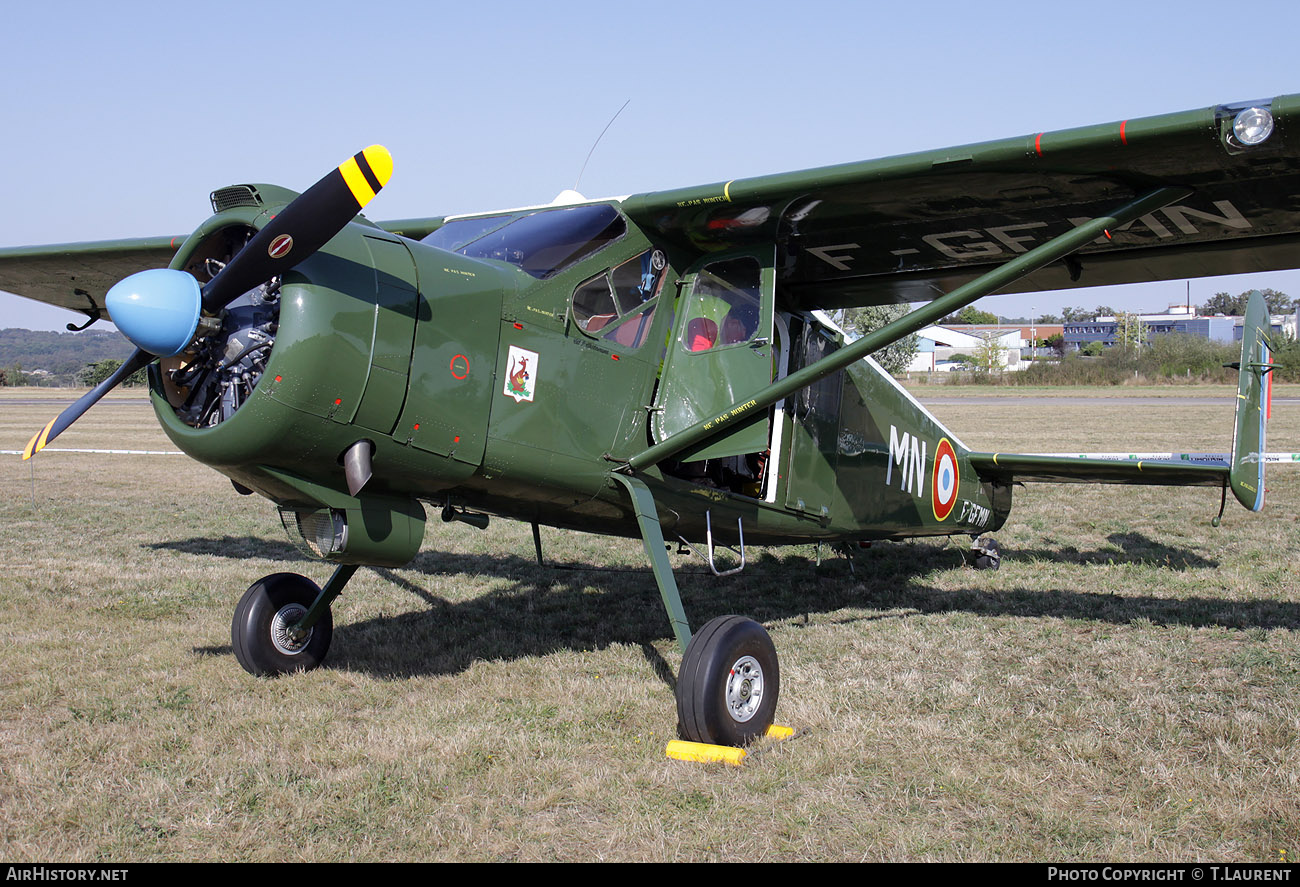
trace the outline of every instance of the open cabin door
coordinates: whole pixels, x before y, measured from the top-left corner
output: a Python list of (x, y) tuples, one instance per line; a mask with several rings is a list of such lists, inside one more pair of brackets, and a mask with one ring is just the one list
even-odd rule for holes
[[(674, 325), (656, 398), (652, 434), (657, 443), (701, 421), (705, 421), (770, 384), (773, 376), (774, 247), (767, 247), (708, 257), (690, 268), (681, 281)], [(684, 452), (680, 457), (683, 461), (712, 459), (764, 452), (769, 444), (769, 410), (757, 410), (752, 420), (733, 427), (726, 435)]]
[[(819, 380), (795, 394), (791, 400), (793, 423), (786, 474), (786, 507), (824, 519), (830, 519), (836, 486), (841, 405), (845, 374), (841, 370)], [(817, 362), (838, 348), (833, 336), (819, 324), (803, 323), (795, 337), (791, 366), (792, 372)]]

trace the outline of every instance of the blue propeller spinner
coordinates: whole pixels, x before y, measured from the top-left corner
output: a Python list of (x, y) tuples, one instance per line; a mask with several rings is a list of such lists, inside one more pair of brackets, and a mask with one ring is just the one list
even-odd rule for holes
[(172, 356), (181, 352), (192, 341), (199, 320), (202, 303), (200, 286), (195, 278), (186, 272), (170, 269), (154, 269), (132, 274), (110, 288), (105, 297), (105, 303), (114, 323), (125, 336), (141, 350), (160, 357)]

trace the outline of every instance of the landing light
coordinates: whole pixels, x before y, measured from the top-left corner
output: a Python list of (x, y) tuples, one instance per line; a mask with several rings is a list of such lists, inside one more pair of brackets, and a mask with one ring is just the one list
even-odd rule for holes
[(305, 554), (319, 558), (327, 558), (332, 555), (347, 551), (348, 529), (345, 513), (334, 509), (302, 509), (280, 508), (280, 517), (291, 541)]
[(1270, 111), (1265, 108), (1252, 107), (1241, 111), (1235, 116), (1233, 124), (1233, 134), (1237, 141), (1244, 146), (1253, 146), (1258, 145), (1267, 140), (1274, 130), (1274, 121)]

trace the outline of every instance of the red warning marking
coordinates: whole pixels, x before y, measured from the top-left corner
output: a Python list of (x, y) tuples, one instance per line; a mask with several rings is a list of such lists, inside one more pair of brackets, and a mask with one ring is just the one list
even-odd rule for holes
[(1120, 127), (1120, 135), (1122, 144), (1126, 146), (1127, 145), (1126, 130), (1126, 126), (1127, 120), (1121, 122)]
[(470, 368), (468, 358), (462, 354), (457, 354), (452, 359), (449, 365), (449, 369), (452, 376), (459, 380), (464, 380), (468, 376)]
[(1035, 150), (1038, 156), (1041, 157), (1043, 156), (1041, 145), (1041, 140), (1043, 133), (1040, 132), (1035, 139)]
[(293, 246), (293, 239), (291, 235), (287, 234), (282, 234), (273, 239), (271, 243), (268, 247), (268, 255), (273, 258), (281, 258), (289, 253)]

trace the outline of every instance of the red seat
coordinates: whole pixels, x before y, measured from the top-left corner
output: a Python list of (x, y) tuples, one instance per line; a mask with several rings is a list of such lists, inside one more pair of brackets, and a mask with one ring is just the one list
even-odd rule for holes
[(710, 319), (702, 317), (695, 317), (688, 322), (685, 333), (685, 342), (688, 350), (694, 352), (708, 350), (717, 342), (718, 330), (717, 323)]

